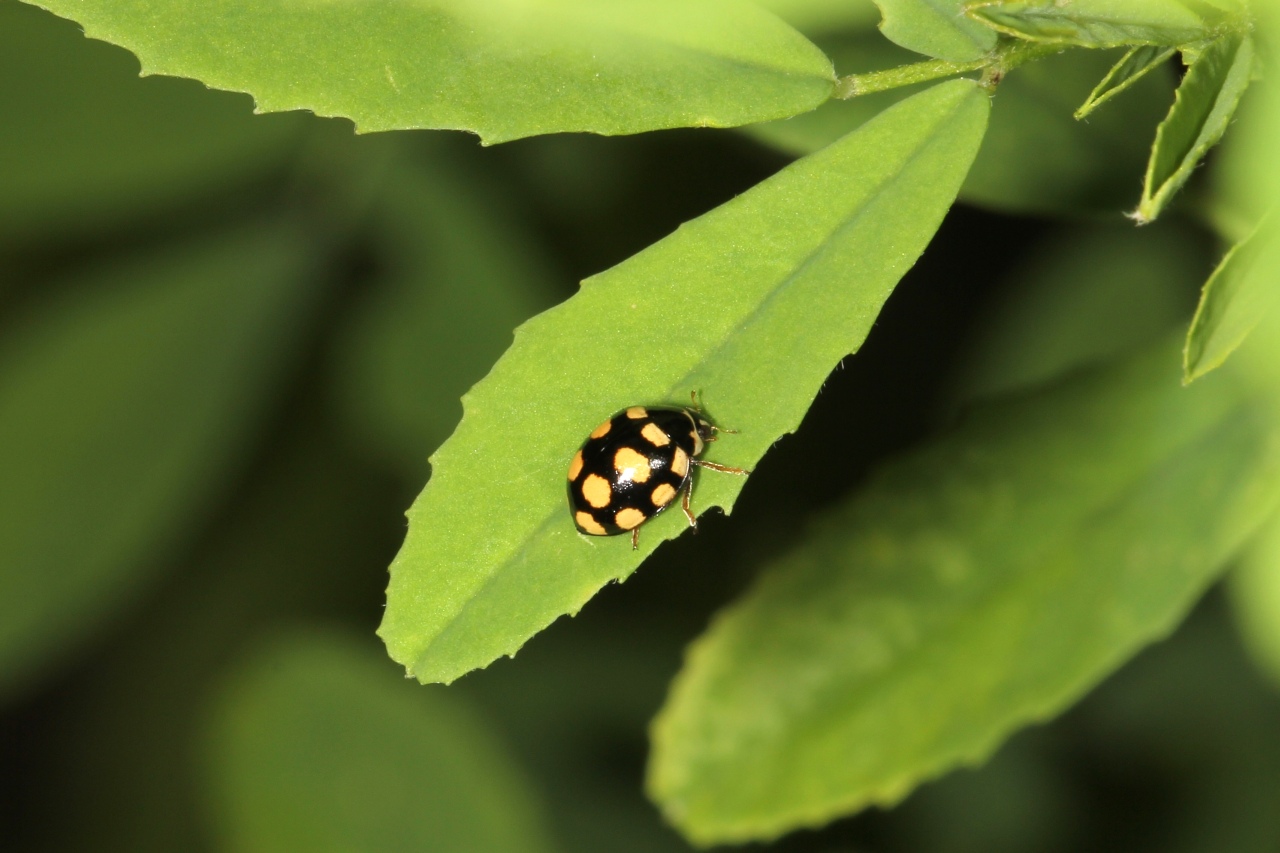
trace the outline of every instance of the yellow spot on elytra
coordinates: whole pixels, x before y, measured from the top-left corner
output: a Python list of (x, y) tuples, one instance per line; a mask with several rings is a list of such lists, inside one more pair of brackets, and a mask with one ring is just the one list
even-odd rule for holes
[(666, 445), (671, 441), (666, 433), (654, 423), (650, 423), (645, 425), (641, 431), (641, 435), (656, 447), (661, 447)]
[(568, 473), (568, 479), (571, 481), (576, 480), (583, 466), (584, 462), (581, 450), (578, 450), (572, 458)]
[(608, 434), (611, 428), (611, 421), (607, 420), (596, 427), (589, 435), (590, 438), (595, 439), (600, 438)]
[(654, 505), (658, 507), (663, 507), (672, 501), (676, 494), (675, 488), (668, 484), (664, 483), (656, 487), (651, 495), (651, 500)]
[(621, 480), (638, 483), (644, 483), (651, 477), (651, 470), (648, 460), (638, 452), (628, 447), (622, 447), (616, 453), (614, 459), (614, 467)]
[(597, 474), (591, 474), (583, 482), (581, 488), (583, 496), (592, 507), (603, 508), (611, 502), (611, 488), (607, 480)]
[(647, 417), (648, 413), (646, 407), (637, 406), (635, 407), (631, 407), (626, 410), (626, 417), (633, 419), (641, 419)]
[(607, 531), (588, 513), (584, 511), (578, 511), (575, 515), (575, 520), (579, 528), (589, 534), (594, 535), (606, 535)]
[(614, 520), (617, 525), (625, 530), (630, 530), (635, 528), (647, 518), (640, 510), (633, 508), (625, 508), (617, 513)]
[(682, 477), (686, 476), (689, 470), (689, 457), (683, 449), (677, 447), (671, 464), (671, 470), (677, 477)]

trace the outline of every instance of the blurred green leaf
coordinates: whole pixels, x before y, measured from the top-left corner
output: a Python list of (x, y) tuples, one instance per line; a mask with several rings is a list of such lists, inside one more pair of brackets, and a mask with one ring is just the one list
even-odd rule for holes
[[(441, 148), (424, 157), (395, 156), (374, 202), (370, 220), (383, 276), (375, 293), (354, 318), (340, 355), (338, 374), (346, 414), (373, 451), (418, 485), (428, 476), (427, 456), (452, 432), (462, 414), (461, 395), (485, 374), (510, 343), (514, 327), (553, 302), (552, 266), (516, 220), (503, 212), (502, 198), (449, 149)], [(365, 137), (358, 141), (388, 144), (390, 140)]]
[(782, 558), (694, 644), (654, 726), (649, 788), (672, 822), (701, 844), (765, 838), (876, 804), (892, 805), (920, 782), (960, 764), (981, 762), (1015, 728), (1057, 713), (1144, 644), (1168, 632), (1240, 545), (1273, 509), (1280, 486), (1280, 444), (1271, 411), (1243, 392), (1228, 373), (1184, 390), (1177, 380), (1172, 341), (1127, 362), (1071, 380), (1041, 393), (978, 409), (957, 431), (887, 466), (847, 504), (824, 519), (800, 547)]
[[(1229, 227), (1218, 229), (1224, 240), (1234, 243), (1246, 237), (1259, 220), (1270, 211), (1280, 208), (1280, 159), (1274, 155), (1280, 144), (1280, 89), (1270, 85), (1258, 85), (1249, 88), (1215, 157), (1211, 172), (1212, 198), (1229, 216)], [(1280, 4), (1276, 5), (1275, 13), (1280, 19)], [(1219, 213), (1211, 208), (1209, 214)], [(1280, 37), (1279, 32), (1270, 38)]]
[(312, 265), (306, 244), (292, 228), (259, 224), (254, 229), (125, 259), (54, 284), (48, 300), (8, 319), (0, 343), (0, 470), (4, 471), (4, 505), (0, 515), (0, 691), (7, 692), (86, 636), (142, 586), (163, 555), (213, 499), (286, 368), (293, 362), (314, 294), (306, 285)]
[(1111, 64), (1113, 59), (1104, 52), (1075, 50), (1023, 65), (1008, 74), (995, 94), (991, 129), (962, 193), (962, 200), (998, 211), (1057, 214), (1113, 213), (1132, 204), (1129, 190), (1146, 163), (1150, 137), (1166, 108), (1172, 76), (1162, 73), (1149, 74), (1135, 84), (1125, 108), (1094, 113), (1087, 122), (1075, 121), (1071, 114)]
[(771, 11), (806, 35), (835, 32), (849, 32), (873, 29), (880, 18), (880, 13), (873, 0), (756, 0), (757, 4)]
[(1074, 116), (1077, 120), (1085, 118), (1101, 105), (1130, 87), (1149, 72), (1167, 62), (1176, 53), (1176, 48), (1153, 45), (1145, 45), (1131, 48), (1124, 55), (1098, 84), (1085, 101), (1076, 111)]
[(1261, 225), (1250, 236), (1230, 249), (1204, 285), (1199, 305), (1187, 335), (1184, 351), (1184, 382), (1191, 382), (1223, 364), (1277, 303), (1280, 290), (1280, 235), (1270, 220)]
[(965, 0), (876, 0), (883, 14), (881, 30), (886, 37), (905, 48), (932, 57), (958, 62), (978, 59), (996, 47), (997, 33), (983, 23), (965, 15)]
[[(1147, 160), (1150, 137), (1164, 113), (1172, 87), (1169, 74), (1154, 73), (1137, 82), (1124, 110), (1109, 110), (1091, 116), (1088, 122), (1073, 121), (1072, 112), (1113, 62), (1102, 52), (1070, 51), (1018, 67), (1006, 77), (995, 92), (992, 119), (981, 149), (961, 191), (961, 200), (997, 211), (1052, 214), (1113, 213), (1132, 203), (1129, 188)], [(831, 143), (907, 93), (900, 89), (842, 100), (833, 100), (810, 113), (747, 129), (751, 136), (791, 154), (808, 154)], [(841, 73), (879, 70), (901, 60), (892, 48), (857, 38), (833, 53)]]
[(979, 318), (970, 334), (975, 346), (960, 374), (958, 397), (968, 400), (1027, 389), (1077, 369), (1109, 360), (1123, 353), (1151, 343), (1185, 321), (1192, 307), (1193, 293), (1206, 262), (1204, 249), (1187, 228), (1161, 225), (1143, 229), (1120, 226), (1076, 226), (1056, 232), (1026, 248), (1027, 259), (1011, 271), (1001, 289), (1004, 296), (985, 317)]
[(1239, 7), (1229, 8), (1230, 0), (1221, 5), (1195, 0), (1095, 0), (979, 0), (966, 5), (967, 12), (973, 18), (1017, 38), (1097, 48), (1127, 46), (1138, 44), (1181, 45), (1211, 37), (1220, 28), (1243, 14)]
[(1154, 220), (1172, 197), (1183, 185), (1209, 149), (1221, 139), (1252, 77), (1254, 62), (1253, 40), (1248, 35), (1228, 34), (1215, 40), (1198, 53), (1179, 85), (1174, 103), (1158, 130), (1151, 152), (1141, 199), (1133, 218), (1141, 224)]
[(49, 228), (71, 224), (113, 224), (122, 215), (171, 203), (218, 188), (237, 175), (250, 176), (281, 163), (299, 140), (303, 116), (253, 117), (248, 98), (209, 91), (194, 82), (168, 79), (137, 80), (137, 62), (124, 51), (84, 39), (76, 26), (19, 3), (0, 2), (0, 112), (5, 122), (0, 137), (0, 241), (15, 241)]
[[(521, 326), (512, 347), (486, 378), (466, 395), (460, 427), (432, 459), (434, 476), (411, 510), (409, 536), (392, 566), (387, 608), (380, 631), (392, 656), (422, 681), (450, 681), (515, 650), (562, 614), (577, 612), (606, 582), (627, 577), (645, 555), (686, 528), (678, 513), (669, 513), (644, 527), (639, 553), (623, 538), (590, 538), (575, 532), (566, 507), (564, 479), (570, 457), (592, 427), (614, 411), (636, 403), (685, 402), (692, 390), (701, 390), (713, 416), (742, 432), (715, 445), (715, 461), (750, 466), (784, 434), (793, 430), (838, 359), (860, 346), (884, 301), (935, 232), (981, 140), (988, 110), (987, 94), (971, 82), (953, 80), (904, 101), (835, 145), (799, 162), (621, 264), (587, 281), (575, 298)], [(702, 477), (694, 500), (698, 509), (731, 508), (743, 482), (740, 477)]]
[(1228, 585), (1238, 628), (1253, 659), (1264, 672), (1280, 687), (1280, 516), (1274, 516), (1263, 528), (1244, 553), (1240, 563), (1230, 576)]
[(589, 131), (609, 135), (680, 126), (734, 126), (812, 110), (830, 96), (834, 81), (829, 61), (816, 47), (772, 15), (740, 0), (519, 0), (438, 0), (385, 4), (317, 3), (265, 4), (244, 0), (173, 0), (144, 7), (122, 2), (85, 4), (77, 0), (41, 0), (37, 5), (81, 23), (88, 36), (124, 46), (139, 56), (144, 73), (192, 77), (214, 88), (250, 92), (263, 112), (299, 109), (352, 119), (361, 131), (415, 128), (469, 129), (488, 143), (559, 131)]
[[(72, 706), (48, 715), (39, 772), (24, 780), (24, 797), (59, 804), (51, 811), (38, 810), (28, 817), (43, 849), (71, 852), (113, 850), (143, 853), (212, 850), (197, 778), (200, 768), (193, 754), (215, 685), (264, 637), (300, 620), (354, 620), (368, 634), (368, 614), (377, 607), (388, 540), (395, 536), (395, 514), (402, 502), (387, 494), (386, 481), (355, 459), (320, 405), (291, 405), (281, 424), (272, 426), (271, 452), (256, 456), (254, 470), (193, 546), (171, 560), (170, 575), (94, 646), (88, 665), (76, 667)], [(292, 387), (290, 401), (311, 398)], [(310, 373), (302, 389), (321, 378)]]
[(448, 851), (452, 853), (530, 853), (551, 849), (530, 788), (492, 733), (457, 695), (408, 685), (370, 645), (337, 635), (297, 633), (262, 649), (230, 681), (219, 702), (208, 749), (214, 813), (226, 850), (291, 853), (298, 851)]

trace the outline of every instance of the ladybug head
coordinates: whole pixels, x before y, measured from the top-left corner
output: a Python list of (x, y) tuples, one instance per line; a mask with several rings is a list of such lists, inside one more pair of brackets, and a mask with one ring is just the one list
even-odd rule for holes
[(704, 444), (715, 440), (716, 428), (707, 420), (701, 414), (698, 410), (686, 408), (685, 412), (692, 422), (694, 443), (693, 456), (699, 456), (703, 450)]

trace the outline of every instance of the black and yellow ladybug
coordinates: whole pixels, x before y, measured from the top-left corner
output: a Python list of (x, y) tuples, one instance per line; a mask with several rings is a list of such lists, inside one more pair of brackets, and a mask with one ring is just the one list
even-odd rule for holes
[(572, 458), (568, 469), (568, 499), (575, 526), (585, 535), (606, 536), (631, 532), (633, 549), (638, 548), (638, 527), (673, 503), (677, 494), (683, 493), (682, 508), (691, 526), (696, 527), (696, 519), (689, 506), (692, 487), (691, 473), (693, 465), (742, 476), (751, 471), (698, 460), (706, 444), (715, 440), (717, 432), (734, 432), (717, 428), (702, 416), (694, 394), (694, 408), (634, 406), (617, 413), (596, 427)]

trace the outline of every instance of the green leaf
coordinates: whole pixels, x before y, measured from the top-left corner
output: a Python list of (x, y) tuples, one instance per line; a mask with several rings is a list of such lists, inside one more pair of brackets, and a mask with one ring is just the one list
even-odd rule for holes
[(1015, 38), (1097, 48), (1131, 46), (1135, 44), (1182, 45), (1208, 38), (1243, 14), (1239, 9), (1225, 9), (1206, 2), (1185, 2), (1181, 0), (1027, 0), (977, 0), (966, 7), (969, 16)]
[(1184, 382), (1191, 382), (1222, 365), (1274, 307), (1280, 294), (1280, 237), (1269, 221), (1259, 226), (1250, 236), (1230, 249), (1205, 284), (1195, 316), (1188, 331), (1184, 351)]
[(538, 853), (551, 849), (530, 788), (494, 736), (458, 695), (407, 685), (387, 663), (363, 643), (338, 635), (300, 633), (280, 639), (261, 650), (232, 678), (219, 699), (207, 756), (223, 850), (260, 852), (445, 850), (451, 853)]
[(95, 629), (113, 609), (131, 598), (226, 481), (281, 374), (293, 361), (313, 294), (304, 287), (312, 265), (307, 246), (292, 229), (257, 224), (252, 232), (236, 233), (206, 243), (178, 245), (148, 257), (129, 258), (45, 287), (52, 295), (9, 320), (0, 348), (0, 470), (4, 470), (5, 509), (0, 514), (0, 692), (7, 692)]
[[(410, 158), (406, 152), (394, 154), (368, 220), (378, 243), (379, 268), (388, 270), (353, 321), (340, 350), (337, 378), (346, 416), (369, 449), (419, 485), (428, 475), (427, 456), (449, 435), (462, 415), (461, 396), (485, 374), (509, 344), (514, 327), (555, 301), (549, 262), (512, 217), (504, 215), (501, 196), (468, 168), (465, 159), (440, 146), (426, 157)], [(389, 137), (362, 137), (358, 142), (396, 147)]]
[[(1275, 154), (1280, 148), (1280, 91), (1274, 85), (1260, 85), (1249, 89), (1249, 97), (1243, 99), (1213, 170), (1214, 200), (1229, 207), (1233, 217), (1242, 224), (1222, 234), (1233, 243), (1241, 239), (1264, 214), (1280, 207), (1280, 159)], [(1280, 3), (1264, 2), (1253, 6), (1260, 19), (1255, 35), (1261, 45), (1275, 45), (1280, 37)], [(1263, 67), (1266, 61), (1259, 58), (1254, 67)]]
[(958, 765), (980, 763), (1015, 728), (1056, 714), (1143, 645), (1168, 632), (1251, 532), (1272, 511), (1280, 486), (1280, 448), (1272, 413), (1223, 375), (1187, 390), (1179, 386), (1170, 341), (1128, 362), (1082, 376), (1034, 395), (977, 409), (957, 431), (886, 466), (858, 495), (817, 524), (802, 546), (782, 558), (694, 644), (655, 725), (648, 788), (673, 823), (698, 844), (767, 838), (870, 806), (894, 804), (919, 783)]
[(1184, 76), (1168, 115), (1159, 127), (1151, 152), (1139, 206), (1132, 216), (1140, 224), (1154, 220), (1172, 197), (1183, 185), (1209, 149), (1221, 139), (1252, 77), (1254, 52), (1252, 38), (1230, 33), (1214, 41), (1201, 51)]
[(734, 126), (809, 111), (830, 97), (834, 80), (829, 62), (816, 47), (771, 14), (738, 0), (520, 0), (442, 0), (384, 3), (263, 3), (252, 0), (170, 0), (162, 5), (43, 0), (38, 5), (81, 23), (88, 36), (124, 46), (139, 56), (144, 73), (192, 77), (212, 87), (252, 93), (261, 112), (301, 109), (352, 119), (362, 132), (416, 127), (475, 131), (487, 143), (561, 131), (587, 131), (610, 135), (681, 126)]
[(1280, 687), (1280, 516), (1273, 516), (1246, 549), (1239, 564), (1229, 577), (1228, 586), (1237, 626), (1245, 645), (1255, 663)]
[[(655, 546), (686, 529), (680, 513), (669, 513), (644, 526), (637, 554), (623, 538), (586, 537), (575, 532), (567, 509), (564, 480), (570, 457), (594, 425), (616, 410), (639, 403), (687, 402), (691, 391), (701, 390), (712, 417), (742, 431), (715, 444), (711, 460), (748, 467), (798, 424), (828, 373), (844, 355), (859, 348), (884, 301), (935, 232), (980, 142), (989, 108), (986, 93), (968, 80), (936, 86), (892, 108), (840, 142), (797, 163), (614, 268), (586, 281), (576, 297), (521, 326), (510, 350), (464, 400), (465, 418), (432, 460), (433, 478), (410, 511), (409, 536), (391, 568), (387, 608), (380, 631), (392, 656), (422, 681), (450, 681), (515, 650), (562, 614), (577, 612), (607, 581), (625, 579)], [(696, 509), (731, 508), (744, 480), (700, 471), (695, 497)]]
[(995, 306), (973, 326), (974, 349), (961, 367), (957, 397), (967, 401), (1028, 389), (1080, 368), (1113, 360), (1128, 351), (1150, 345), (1185, 322), (1205, 259), (1198, 234), (1185, 227), (1165, 223), (1140, 230), (1125, 225), (1064, 228), (1025, 247), (1026, 260), (1015, 267), (999, 287)]
[(961, 62), (979, 59), (996, 47), (997, 33), (982, 22), (973, 20), (965, 15), (965, 0), (875, 0), (884, 15), (880, 29), (886, 37), (904, 48), (940, 59)]
[(222, 190), (236, 180), (248, 182), (270, 168), (281, 166), (299, 142), (303, 116), (253, 117), (250, 100), (241, 95), (212, 92), (193, 82), (164, 79), (139, 80), (137, 63), (124, 51), (84, 39), (76, 26), (20, 3), (0, 2), (0, 114), (5, 118), (0, 137), (0, 240), (18, 244), (47, 229), (119, 224), (122, 218), (205, 193)]
[(1099, 83), (1086, 100), (1076, 111), (1074, 115), (1075, 119), (1083, 119), (1099, 106), (1127, 89), (1153, 69), (1162, 65), (1170, 59), (1176, 51), (1176, 48), (1153, 45), (1145, 45), (1132, 48), (1125, 54)]

